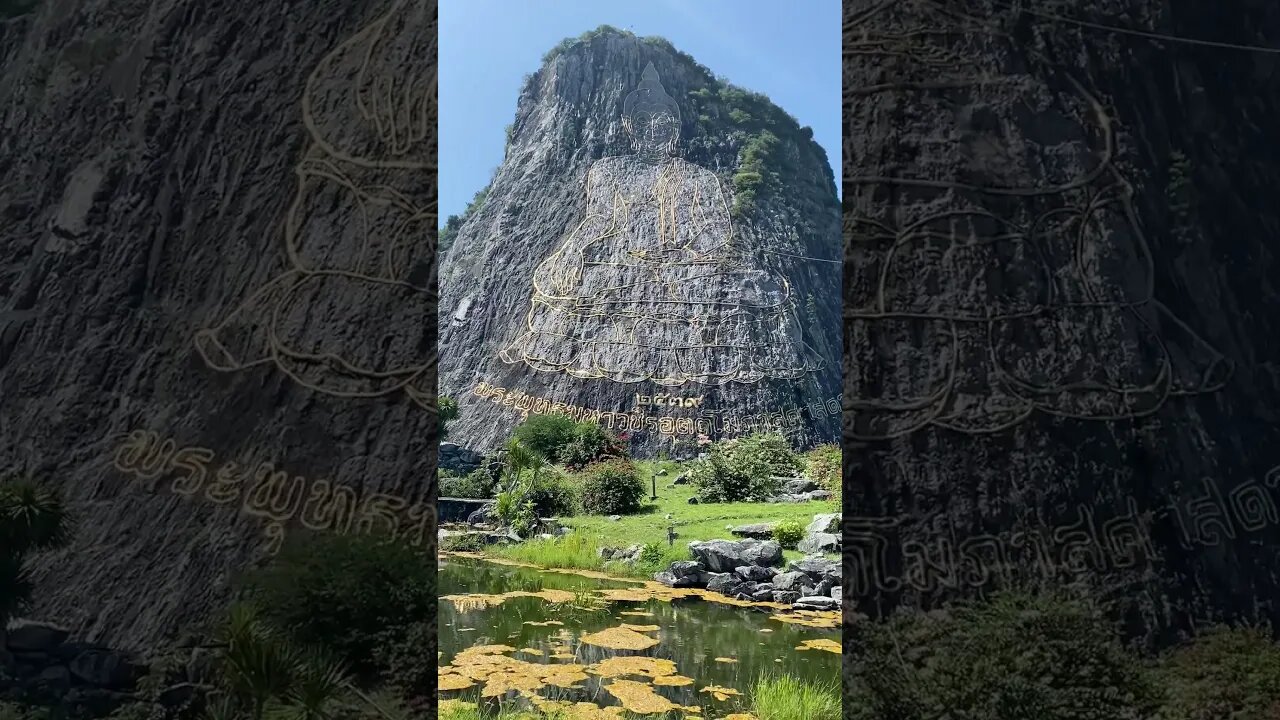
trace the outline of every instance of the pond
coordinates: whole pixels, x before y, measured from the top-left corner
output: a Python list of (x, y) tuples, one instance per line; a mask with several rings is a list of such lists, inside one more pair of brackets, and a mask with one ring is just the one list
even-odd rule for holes
[(752, 687), (760, 676), (782, 674), (832, 687), (838, 685), (840, 668), (838, 613), (796, 613), (776, 607), (738, 602), (700, 590), (672, 590), (656, 583), (613, 579), (594, 573), (565, 570), (551, 571), (448, 554), (441, 558), (439, 628), (442, 709), (451, 702), (495, 707), (499, 701), (521, 707), (559, 708), (573, 718), (623, 718), (622, 708), (650, 717), (698, 717), (710, 720), (750, 712)]

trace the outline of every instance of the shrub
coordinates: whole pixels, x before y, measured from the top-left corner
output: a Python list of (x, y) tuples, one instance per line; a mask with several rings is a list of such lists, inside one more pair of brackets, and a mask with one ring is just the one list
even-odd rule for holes
[(1084, 720), (1091, 717), (1119, 720), (1150, 720), (1159, 704), (1159, 694), (1150, 672), (1117, 642), (1113, 627), (1091, 603), (1049, 595), (1004, 593), (987, 602), (958, 604), (947, 611), (900, 611), (883, 622), (856, 623), (845, 630), (853, 633), (852, 656), (846, 658), (848, 702), (854, 720), (911, 719), (959, 717), (999, 720)]
[(447, 428), (448, 422), (458, 417), (460, 412), (456, 401), (448, 397), (440, 396), (437, 401), (439, 429), (438, 434), (443, 441), (447, 436)]
[(582, 482), (582, 505), (585, 513), (607, 515), (632, 513), (638, 510), (645, 491), (643, 483), (637, 474), (634, 465), (627, 459), (611, 459), (588, 466), (584, 471)]
[(523, 421), (515, 428), (513, 436), (522, 445), (552, 462), (559, 462), (561, 450), (575, 438), (577, 431), (577, 424), (570, 416), (562, 414), (550, 414), (546, 415), (532, 415)]
[(773, 537), (779, 544), (785, 548), (794, 549), (804, 536), (805, 530), (804, 526), (799, 521), (791, 520), (779, 522), (773, 529)]
[(434, 559), (411, 547), (369, 535), (314, 534), (290, 537), (273, 563), (244, 577), (248, 596), (267, 622), (284, 631), (299, 644), (321, 647), (348, 661), (355, 672), (368, 679), (381, 671), (375, 652), (381, 645), (398, 642), (413, 623), (436, 617), (436, 573)]
[(744, 468), (770, 473), (776, 476), (793, 476), (802, 472), (805, 466), (799, 456), (793, 451), (785, 438), (778, 433), (757, 433), (748, 437), (737, 440), (730, 445), (734, 462)]
[(839, 444), (826, 444), (815, 447), (804, 455), (805, 475), (810, 479), (818, 483), (837, 497), (841, 497), (842, 487), (842, 450)]
[(456, 552), (460, 551), (469, 552), (474, 552), (484, 550), (486, 546), (484, 542), (475, 534), (467, 533), (469, 534), (462, 534), (443, 536), (439, 541), (439, 549), (448, 552)]
[(494, 498), (496, 479), (486, 469), (480, 468), (463, 477), (442, 474), (439, 480), (439, 496), (478, 499)]
[(1168, 689), (1168, 700), (1162, 720), (1217, 720), (1221, 718), (1280, 718), (1280, 650), (1266, 630), (1255, 628), (1232, 628), (1214, 627), (1186, 645), (1172, 651), (1161, 658), (1157, 671), (1160, 685)]
[(590, 422), (580, 422), (575, 425), (572, 439), (562, 448), (558, 460), (573, 469), (580, 469), (592, 463), (608, 457), (625, 457), (627, 453), (619, 437), (599, 424)]
[(802, 463), (781, 435), (757, 433), (749, 437), (731, 441), (724, 441), (712, 445), (707, 457), (695, 464), (690, 471), (690, 480), (698, 489), (698, 498), (704, 502), (762, 501), (777, 493), (780, 483), (776, 478), (795, 475), (803, 468)]
[(576, 490), (567, 477), (552, 469), (533, 474), (525, 489), (525, 499), (532, 502), (537, 513), (542, 516), (560, 517), (574, 515), (578, 502)]

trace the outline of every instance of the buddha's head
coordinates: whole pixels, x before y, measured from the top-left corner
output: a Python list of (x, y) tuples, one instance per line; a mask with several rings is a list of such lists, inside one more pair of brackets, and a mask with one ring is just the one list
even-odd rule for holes
[(675, 100), (664, 91), (656, 70), (651, 62), (643, 70), (641, 84), (624, 100), (623, 115), (623, 125), (630, 138), (632, 147), (637, 155), (648, 158), (658, 158), (670, 155), (674, 152), (679, 135), (681, 117), (679, 107)]

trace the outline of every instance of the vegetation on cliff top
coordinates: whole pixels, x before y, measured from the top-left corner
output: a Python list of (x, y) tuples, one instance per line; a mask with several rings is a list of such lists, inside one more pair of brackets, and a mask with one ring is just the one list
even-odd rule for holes
[[(739, 217), (757, 207), (760, 201), (790, 185), (813, 183), (820, 197), (829, 196), (835, 203), (835, 178), (825, 152), (813, 139), (813, 131), (775, 104), (765, 95), (734, 85), (722, 76), (717, 76), (691, 56), (677, 49), (665, 38), (649, 36), (640, 38), (641, 42), (662, 48), (692, 67), (701, 84), (690, 92), (682, 104), (686, 109), (685, 129), (686, 141), (695, 146), (712, 138), (718, 141), (727, 138), (738, 147), (737, 163), (731, 179), (734, 196), (732, 212)], [(451, 247), (461, 227), (481, 208), (493, 181), (478, 192), (462, 214), (449, 216), (439, 237), (439, 252), (443, 254)], [(564, 39), (543, 56), (544, 65), (570, 49), (608, 35), (635, 37), (633, 33), (606, 24), (577, 36)], [(824, 170), (824, 176), (816, 180), (799, 172), (801, 158), (809, 153)], [(513, 139), (513, 125), (508, 125), (506, 135), (508, 149)], [(526, 77), (526, 84), (537, 77), (536, 73)]]

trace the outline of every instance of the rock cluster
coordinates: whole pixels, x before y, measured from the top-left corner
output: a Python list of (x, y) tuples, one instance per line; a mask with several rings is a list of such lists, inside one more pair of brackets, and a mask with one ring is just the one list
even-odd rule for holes
[[(138, 701), (137, 685), (139, 679), (151, 673), (149, 667), (128, 653), (93, 644), (71, 641), (67, 630), (52, 624), (29, 621), (17, 621), (9, 625), (0, 654), (0, 698), (37, 706), (56, 708), (59, 717), (77, 718), (104, 717), (122, 705)], [(202, 698), (211, 688), (188, 680), (202, 676), (199, 666), (186, 671), (181, 682), (170, 683), (155, 695), (156, 705), (175, 710)], [(193, 664), (200, 666), (199, 660), (193, 652)]]
[(770, 497), (767, 501), (772, 503), (791, 502), (804, 502), (818, 500), (828, 500), (833, 497), (832, 493), (822, 488), (815, 482), (806, 478), (777, 478), (780, 480), (781, 490), (778, 495)]
[(603, 547), (598, 550), (598, 554), (600, 558), (606, 561), (613, 561), (629, 563), (633, 563), (638, 560), (643, 550), (643, 546), (637, 544), (633, 544), (625, 548)]
[(842, 545), (841, 522), (842, 517), (841, 513), (816, 514), (813, 521), (806, 527), (805, 536), (798, 544), (797, 549), (808, 554), (827, 553), (840, 553)]
[(838, 609), (841, 604), (842, 566), (838, 562), (814, 555), (790, 563), (783, 569), (782, 547), (775, 541), (749, 538), (741, 541), (717, 540), (688, 543), (695, 560), (674, 562), (669, 568), (654, 575), (656, 581), (675, 588), (699, 587), (737, 599), (791, 604), (796, 609), (821, 610)]
[(438, 468), (452, 471), (459, 474), (466, 474), (480, 468), (484, 463), (484, 457), (478, 453), (450, 442), (441, 442), (438, 447)]

